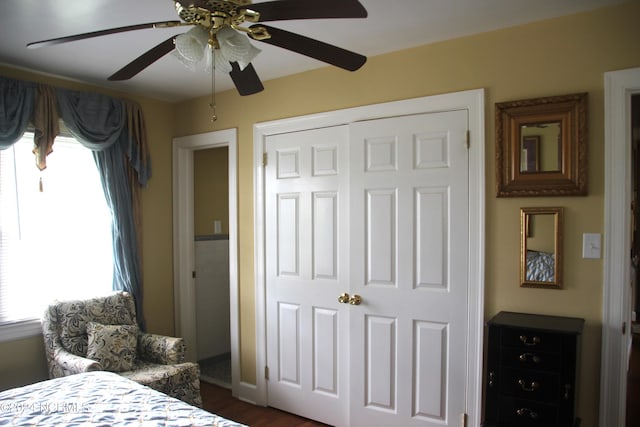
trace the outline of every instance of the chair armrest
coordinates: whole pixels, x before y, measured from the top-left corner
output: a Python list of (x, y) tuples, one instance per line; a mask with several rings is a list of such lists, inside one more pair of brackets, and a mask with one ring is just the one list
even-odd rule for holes
[(54, 305), (50, 305), (46, 310), (42, 320), (42, 324), (45, 354), (47, 360), (49, 375), (50, 378), (56, 378), (75, 374), (83, 372), (104, 370), (102, 366), (99, 362), (84, 357), (78, 356), (68, 351), (61, 345), (56, 322), (56, 310)]
[(180, 338), (147, 333), (140, 333), (138, 340), (138, 352), (139, 356), (142, 360), (167, 365), (181, 363), (184, 361), (185, 353), (185, 347), (184, 340)]
[(99, 371), (103, 370), (102, 365), (97, 361), (73, 354), (61, 348), (57, 348), (54, 353), (52, 371), (55, 374), (51, 377), (57, 377), (70, 375), (92, 371)]

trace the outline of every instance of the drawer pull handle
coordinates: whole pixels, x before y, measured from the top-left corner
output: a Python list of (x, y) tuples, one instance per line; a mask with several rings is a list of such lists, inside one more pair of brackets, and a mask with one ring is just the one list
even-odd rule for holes
[(520, 335), (519, 338), (522, 343), (527, 346), (533, 346), (537, 345), (541, 343), (541, 339), (539, 337), (535, 336), (529, 341), (528, 337), (525, 335)]
[(533, 381), (532, 381), (528, 386), (524, 380), (520, 379), (519, 381), (518, 379), (518, 384), (523, 391), (529, 392), (533, 392), (537, 390), (540, 386), (539, 382)]
[(492, 370), (489, 374), (489, 387), (493, 387), (495, 379), (495, 374)]
[(570, 392), (572, 387), (570, 384), (565, 384), (564, 387), (565, 391), (564, 394), (564, 398), (565, 400), (569, 400), (570, 396)]
[(529, 416), (532, 420), (536, 420), (539, 416), (538, 413), (528, 408), (521, 408), (516, 410), (516, 414), (519, 416)]
[(520, 355), (519, 356), (519, 360), (522, 362), (526, 362), (530, 359), (533, 363), (537, 364), (541, 362), (541, 360), (540, 356), (530, 353), (524, 353)]

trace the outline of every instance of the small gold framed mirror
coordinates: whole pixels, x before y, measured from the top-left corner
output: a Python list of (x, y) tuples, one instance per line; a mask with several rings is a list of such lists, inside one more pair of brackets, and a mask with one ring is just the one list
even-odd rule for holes
[(574, 94), (497, 103), (495, 104), (496, 126), (496, 184), (498, 197), (564, 196), (587, 195), (587, 93)]
[(535, 208), (521, 208), (521, 246), (520, 269), (520, 287), (562, 288), (563, 232), (563, 207), (537, 207)]

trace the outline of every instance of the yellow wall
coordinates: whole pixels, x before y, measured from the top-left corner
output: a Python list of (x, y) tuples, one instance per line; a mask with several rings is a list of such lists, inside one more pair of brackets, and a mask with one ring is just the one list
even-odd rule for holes
[(194, 224), (195, 236), (214, 234), (214, 220), (221, 220), (221, 234), (228, 234), (229, 215), (228, 190), (228, 147), (221, 147), (194, 151)]
[[(559, 142), (560, 123), (552, 123), (543, 128), (533, 127), (521, 128), (521, 136), (536, 136), (539, 138), (538, 151), (538, 171), (558, 171), (561, 167), (562, 158), (559, 152), (560, 147)], [(521, 171), (526, 171), (526, 164), (521, 157)]]
[[(640, 27), (637, 22), (640, 11), (640, 3), (634, 2), (620, 6), (420, 47), (371, 58), (360, 71), (351, 74), (331, 67), (265, 82), (265, 92), (244, 99), (231, 91), (218, 96), (218, 120), (213, 127), (208, 116), (208, 98), (204, 97), (179, 104), (176, 109), (175, 134), (180, 136), (219, 129), (238, 128), (239, 142), (239, 242), (241, 317), (242, 379), (251, 382), (255, 377), (255, 331), (253, 249), (252, 128), (254, 123), (356, 106), (477, 88), (485, 88), (487, 194), (486, 201), (486, 270), (485, 314), (487, 319), (500, 310), (507, 310), (582, 317), (587, 320), (584, 334), (578, 410), (585, 427), (596, 426), (599, 401), (600, 341), (602, 294), (602, 261), (581, 259), (581, 233), (603, 233), (603, 165), (604, 105), (603, 72), (640, 66)], [(589, 92), (589, 196), (565, 198), (495, 198), (494, 104), (498, 102), (580, 92)], [(519, 208), (532, 206), (565, 206), (564, 290), (519, 288)]]
[[(254, 123), (312, 113), (476, 88), (485, 88), (487, 194), (486, 201), (486, 272), (485, 313), (486, 319), (501, 310), (510, 310), (584, 317), (587, 323), (584, 334), (578, 410), (585, 427), (595, 427), (599, 402), (600, 340), (602, 296), (602, 261), (581, 259), (581, 233), (603, 233), (603, 162), (604, 108), (603, 72), (640, 66), (640, 24), (640, 2), (634, 1), (617, 7), (468, 37), (374, 57), (357, 73), (349, 73), (335, 68), (325, 68), (265, 82), (265, 92), (249, 97), (239, 97), (233, 90), (218, 95), (218, 121), (211, 125), (207, 96), (175, 105), (135, 98), (143, 105), (149, 133), (154, 174), (143, 194), (143, 264), (146, 318), (151, 332), (173, 333), (171, 149), (171, 138), (222, 129), (238, 128), (238, 179), (241, 342), (242, 380), (252, 382), (255, 378), (255, 312), (254, 308), (252, 127)], [(589, 92), (589, 196), (566, 198), (495, 198), (494, 102), (579, 92)], [(564, 290), (545, 290), (519, 287), (519, 208), (530, 206), (565, 206), (565, 239)], [(35, 338), (12, 343), (0, 343), (0, 379), (13, 367), (42, 369), (42, 349)], [(41, 79), (10, 70), (0, 69), (0, 73), (22, 78)], [(36, 378), (26, 372), (20, 381), (27, 382)]]
[(529, 225), (530, 235), (526, 237), (527, 241), (527, 250), (547, 252), (550, 253), (554, 253), (556, 241), (555, 234), (555, 220), (556, 216), (552, 214), (533, 214), (529, 216)]
[(47, 378), (48, 374), (46, 361), (44, 353), (44, 347), (42, 335), (19, 340), (0, 343), (0, 353), (3, 357), (0, 361), (0, 391), (10, 388), (39, 381)]

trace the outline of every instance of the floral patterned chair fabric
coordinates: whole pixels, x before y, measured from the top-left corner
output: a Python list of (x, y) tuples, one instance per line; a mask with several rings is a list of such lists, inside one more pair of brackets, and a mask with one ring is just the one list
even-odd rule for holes
[[(138, 331), (133, 298), (128, 292), (118, 292), (108, 296), (84, 300), (57, 302), (49, 306), (45, 311), (42, 322), (45, 349), (50, 379), (89, 371), (110, 370), (137, 382), (198, 407), (202, 406), (199, 377), (199, 368), (197, 364), (184, 361), (185, 345), (183, 339), (146, 333)], [(124, 334), (134, 333), (137, 338), (127, 340), (116, 334), (112, 337), (101, 335), (105, 331), (112, 334), (114, 330)], [(129, 363), (121, 364), (117, 361), (126, 354)], [(124, 327), (120, 325), (134, 325)]]

